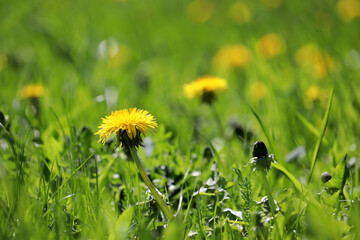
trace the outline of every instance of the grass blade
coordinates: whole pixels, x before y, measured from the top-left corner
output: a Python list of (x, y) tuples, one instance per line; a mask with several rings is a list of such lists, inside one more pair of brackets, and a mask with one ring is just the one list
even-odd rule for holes
[[(296, 117), (300, 120), (307, 129), (317, 137), (321, 136), (320, 135), (320, 131), (311, 123), (298, 112), (295, 112)], [(323, 137), (323, 142), (326, 144), (328, 144), (328, 139), (327, 141), (326, 137)]]
[(260, 125), (261, 128), (266, 137), (269, 144), (278, 161), (282, 164), (284, 163), (284, 160), (282, 156), (278, 150), (274, 142), (267, 129), (263, 123), (260, 117), (259, 116), (251, 106), (246, 101), (246, 103), (250, 109), (252, 113), (253, 114)]
[(311, 166), (310, 170), (310, 174), (309, 174), (307, 183), (309, 183), (311, 179), (314, 169), (317, 159), (317, 158), (320, 148), (324, 135), (328, 122), (331, 108), (332, 104), (333, 95), (334, 89), (332, 89), (330, 95), (330, 96), (325, 114), (323, 119), (319, 137), (318, 138), (314, 149)]

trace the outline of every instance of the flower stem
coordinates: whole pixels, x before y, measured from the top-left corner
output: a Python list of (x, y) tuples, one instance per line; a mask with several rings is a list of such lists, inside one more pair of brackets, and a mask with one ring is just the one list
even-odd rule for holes
[[(268, 199), (270, 207), (271, 214), (276, 228), (276, 230), (280, 235), (279, 230), (279, 229), (276, 217), (275, 216), (276, 207), (275, 204), (274, 200), (272, 196), (271, 190), (266, 177), (266, 171), (263, 169), (261, 169), (260, 175), (261, 175), (263, 183), (265, 187), (266, 192)], [(280, 237), (281, 239), (281, 236)]]
[(213, 116), (215, 119), (219, 129), (220, 129), (222, 137), (226, 137), (225, 136), (223, 125), (220, 117), (217, 111), (216, 110), (215, 106), (211, 105), (210, 106)]
[(174, 217), (173, 213), (171, 211), (167, 206), (167, 205), (163, 199), (158, 192), (158, 191), (151, 181), (147, 175), (139, 158), (136, 152), (136, 151), (135, 147), (129, 147), (132, 158), (135, 162), (138, 168), (139, 172), (145, 183), (150, 190), (155, 199), (159, 205), (161, 209), (164, 213), (168, 221), (171, 221)]

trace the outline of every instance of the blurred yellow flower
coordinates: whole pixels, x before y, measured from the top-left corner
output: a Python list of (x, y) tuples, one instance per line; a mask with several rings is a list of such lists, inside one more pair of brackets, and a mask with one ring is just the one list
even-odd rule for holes
[(250, 89), (250, 95), (252, 100), (256, 102), (257, 102), (264, 98), (267, 92), (267, 88), (265, 84), (262, 82), (255, 82), (251, 84)]
[(192, 21), (200, 23), (204, 23), (205, 22), (211, 18), (214, 12), (214, 8), (215, 10), (214, 4), (207, 0), (193, 0), (188, 6), (186, 11), (188, 16)]
[(109, 51), (109, 55), (108, 60), (109, 66), (114, 67), (114, 68), (128, 62), (130, 58), (130, 50), (124, 45), (119, 45), (114, 49), (110, 48)]
[(100, 59), (107, 60), (109, 66), (114, 68), (127, 63), (130, 59), (131, 55), (131, 52), (127, 46), (120, 44), (118, 44), (117, 40), (111, 37), (100, 42), (100, 43), (97, 48), (97, 54)]
[(311, 85), (311, 87), (310, 85), (306, 91), (306, 95), (307, 99), (311, 101), (315, 101), (319, 99), (320, 95), (320, 90), (318, 86), (316, 85)]
[(7, 65), (8, 63), (8, 59), (6, 55), (4, 54), (5, 55), (0, 55), (0, 71), (4, 69)]
[(250, 21), (252, 17), (252, 14), (249, 8), (245, 2), (241, 1), (236, 1), (231, 7), (229, 11), (229, 14), (231, 18), (234, 22), (238, 24), (242, 24), (246, 23)]
[(200, 96), (203, 98), (202, 100), (209, 103), (213, 100), (217, 93), (226, 90), (228, 86), (226, 80), (218, 77), (208, 76), (204, 76), (198, 78), (192, 82), (188, 84), (185, 84), (183, 88), (184, 94), (189, 99)]
[(145, 136), (146, 132), (153, 133), (155, 128), (159, 126), (158, 125), (154, 117), (148, 111), (135, 108), (131, 108), (112, 112), (111, 115), (102, 118), (102, 123), (99, 127), (98, 132), (94, 133), (100, 136), (99, 142), (105, 143), (111, 134), (115, 133), (121, 142), (122, 135), (126, 134), (130, 140), (134, 141), (136, 148), (141, 144), (141, 139), (140, 135), (141, 133)]
[(360, 16), (360, 4), (358, 0), (341, 0), (337, 2), (336, 6), (336, 10), (341, 20), (345, 22), (349, 22), (353, 20), (355, 18)]
[(29, 85), (25, 85), (19, 92), (20, 97), (23, 98), (38, 98), (44, 95), (45, 90), (44, 89), (43, 85), (39, 84), (27, 84)]
[(245, 67), (250, 63), (252, 56), (251, 52), (246, 46), (241, 44), (237, 44), (237, 45), (226, 46), (220, 49), (217, 53), (213, 59), (213, 65), (217, 68), (221, 69), (225, 69), (231, 67)]
[(283, 0), (260, 0), (264, 3), (263, 4), (270, 8), (278, 8), (283, 2)]
[(271, 33), (264, 36), (257, 42), (256, 47), (258, 53), (263, 57), (267, 59), (270, 59), (274, 57), (284, 50), (285, 46), (285, 45), (284, 41), (282, 37), (274, 33)]
[(318, 46), (314, 44), (308, 44), (298, 50), (295, 55), (295, 59), (299, 66), (306, 68), (310, 73), (312, 75), (316, 78), (322, 78), (328, 75), (328, 73), (332, 72), (334, 69), (334, 64), (332, 58), (325, 52), (321, 52)]

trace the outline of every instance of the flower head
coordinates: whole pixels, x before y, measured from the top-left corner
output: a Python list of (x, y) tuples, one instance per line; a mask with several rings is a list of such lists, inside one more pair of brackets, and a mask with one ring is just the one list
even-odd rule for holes
[(319, 79), (323, 78), (329, 74), (327, 73), (333, 72), (334, 70), (334, 64), (332, 58), (325, 52), (320, 50), (320, 48), (315, 44), (307, 44), (298, 50), (295, 55), (295, 59), (299, 66), (300, 66), (308, 70), (308, 72), (316, 78)]
[(248, 66), (251, 61), (252, 55), (251, 50), (250, 52), (249, 48), (244, 45), (240, 44), (236, 44), (236, 45), (225, 46), (219, 50), (213, 59), (213, 64), (216, 68), (220, 69), (235, 68), (243, 68)]
[(106, 116), (105, 118), (102, 118), (102, 123), (99, 127), (99, 131), (94, 134), (98, 134), (100, 137), (99, 142), (105, 143), (109, 137), (111, 133), (115, 133), (117, 136), (118, 144), (122, 144), (125, 148), (130, 147), (137, 147), (141, 145), (142, 141), (141, 136), (142, 133), (145, 137), (147, 131), (148, 132), (153, 133), (155, 128), (158, 126), (154, 117), (148, 111), (135, 108), (131, 108), (112, 112), (110, 116)]
[(262, 82), (258, 81), (259, 82), (252, 83), (249, 90), (251, 98), (256, 102), (258, 102), (265, 97), (267, 93), (267, 89), (266, 85)]
[(209, 20), (212, 16), (214, 12), (215, 8), (214, 4), (210, 1), (206, 0), (194, 0), (188, 5), (187, 10), (187, 14), (190, 19), (195, 22), (200, 23), (204, 23)]
[(242, 24), (246, 23), (250, 21), (252, 17), (252, 14), (250, 9), (245, 2), (240, 1), (236, 1), (231, 7), (229, 11), (229, 14), (233, 21), (238, 24)]
[(19, 91), (19, 94), (21, 98), (38, 98), (44, 95), (44, 87), (40, 84), (29, 84), (25, 86)]
[(272, 154), (268, 154), (268, 152), (265, 144), (261, 141), (256, 141), (253, 146), (253, 150), (252, 152), (253, 158), (250, 159), (250, 163), (252, 168), (253, 168), (253, 172), (254, 171), (258, 170), (256, 169), (268, 171), (270, 168), (271, 162), (274, 162), (274, 155)]
[(258, 41), (256, 46), (258, 53), (262, 56), (267, 59), (270, 59), (278, 55), (284, 48), (284, 41), (281, 36), (280, 36), (276, 34), (272, 33), (264, 36)]
[(341, 20), (345, 22), (349, 22), (356, 18), (360, 16), (360, 4), (358, 1), (354, 0), (340, 0), (336, 5), (336, 9), (339, 16)]
[(183, 88), (185, 96), (190, 99), (195, 97), (200, 96), (202, 97), (202, 101), (207, 103), (211, 103), (214, 99), (217, 93), (223, 91), (227, 89), (227, 81), (224, 79), (218, 77), (208, 76), (204, 76), (199, 78), (188, 84), (185, 84)]

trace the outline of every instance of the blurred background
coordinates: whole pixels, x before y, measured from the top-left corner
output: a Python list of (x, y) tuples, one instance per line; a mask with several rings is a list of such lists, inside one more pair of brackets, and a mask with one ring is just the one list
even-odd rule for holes
[[(183, 85), (203, 75), (213, 75), (228, 79), (229, 91), (221, 96), (216, 106), (225, 124), (232, 119), (236, 119), (253, 128), (258, 128), (249, 119), (249, 110), (241, 99), (250, 103), (262, 115), (265, 122), (279, 141), (289, 148), (305, 142), (293, 114), (289, 114), (289, 108), (299, 112), (316, 126), (319, 126), (332, 86), (336, 96), (334, 122), (344, 122), (348, 128), (358, 132), (359, 128), (356, 122), (359, 108), (360, 34), (359, 22), (360, 4), (359, 0), (299, 1), (269, 0), (247, 1), (213, 1), (209, 0), (136, 2), (132, 1), (66, 1), (58, 2), (34, 0), (30, 1), (13, 0), (0, 2), (1, 21), (0, 26), (0, 105), (4, 112), (14, 116), (23, 114), (28, 106), (23, 88), (29, 84), (40, 84), (43, 88), (41, 104), (52, 109), (58, 116), (67, 116), (74, 124), (85, 125), (95, 128), (100, 122), (99, 118), (113, 110), (136, 106), (147, 109), (171, 130), (189, 141), (191, 135), (181, 130), (192, 124), (192, 118), (178, 118), (191, 115), (198, 110), (199, 102), (185, 99), (182, 90)], [(48, 124), (54, 121), (54, 116), (44, 114), (43, 119)], [(346, 140), (349, 147), (355, 140), (347, 135)], [(340, 125), (337, 129), (339, 136), (345, 132)], [(26, 126), (19, 125), (19, 131)]]
[[(250, 147), (256, 139), (266, 139), (248, 104), (258, 113), (281, 153), (287, 156), (285, 166), (296, 178), (305, 179), (311, 164), (312, 154), (332, 89), (334, 96), (329, 122), (314, 174), (316, 180), (308, 188), (322, 190), (321, 172), (329, 171), (348, 153), (354, 162), (358, 161), (360, 94), (360, 0), (303, 1), (299, 0), (257, 0), (131, 1), (91, 0), (57, 1), (35, 0), (0, 0), (0, 122), (8, 128), (15, 140), (0, 139), (0, 179), (4, 190), (2, 206), (16, 206), (15, 199), (22, 186), (28, 190), (17, 213), (28, 223), (19, 228), (14, 219), (14, 229), (20, 229), (20, 238), (33, 231), (33, 219), (43, 219), (46, 224), (38, 224), (42, 238), (46, 237), (56, 218), (63, 219), (61, 215), (47, 211), (48, 204), (57, 207), (47, 191), (52, 188), (52, 197), (58, 193), (59, 183), (64, 179), (70, 179), (91, 154), (95, 154), (85, 170), (65, 186), (61, 196), (74, 216), (69, 225), (69, 234), (75, 232), (78, 218), (89, 222), (84, 226), (102, 236), (108, 236), (102, 228), (103, 223), (115, 222), (118, 215), (111, 220), (102, 219), (95, 230), (91, 225), (97, 217), (86, 210), (96, 208), (95, 196), (99, 197), (99, 189), (94, 186), (100, 172), (100, 204), (110, 212), (115, 211), (112, 204), (121, 202), (120, 212), (146, 198), (142, 192), (131, 187), (139, 185), (136, 169), (118, 151), (113, 159), (111, 142), (103, 148), (94, 134), (103, 117), (115, 110), (134, 107), (148, 110), (157, 120), (160, 126), (153, 138), (147, 138), (148, 147), (139, 151), (139, 156), (146, 159), (145, 165), (155, 171), (154, 166), (162, 164), (175, 170), (177, 187), (183, 184), (179, 179), (187, 175), (191, 166), (195, 173), (191, 178), (194, 186), (207, 181), (208, 176), (202, 175), (200, 180), (195, 179), (205, 167), (208, 172), (212, 172), (212, 161), (203, 154), (211, 142), (219, 153), (219, 169), (226, 179), (235, 181), (234, 165), (248, 175), (252, 172), (247, 166), (251, 152)], [(211, 108), (196, 99), (186, 99), (182, 86), (205, 74), (227, 79), (228, 90), (218, 95)], [(278, 193), (291, 183), (277, 173), (273, 173), (269, 184), (277, 188)], [(136, 208), (137, 220), (141, 222), (147, 207)], [(254, 196), (261, 202), (261, 186), (256, 186)], [(29, 205), (38, 206), (28, 216), (21, 209), (30, 209)], [(26, 161), (13, 159), (12, 152), (20, 157), (25, 151)], [(194, 129), (210, 141), (198, 141)], [(0, 221), (8, 236), (10, 223)], [(122, 202), (124, 188), (130, 197)], [(28, 178), (26, 186), (20, 181), (23, 175)], [(225, 131), (225, 135), (217, 124), (219, 119)], [(214, 109), (220, 118), (215, 119), (211, 113)], [(198, 189), (191, 186), (188, 196)], [(76, 192), (77, 196), (73, 198), (67, 194)], [(242, 135), (240, 141), (232, 135)], [(162, 179), (162, 191), (167, 180)], [(203, 209), (209, 210), (204, 200)], [(248, 138), (244, 132), (254, 136)], [(360, 213), (357, 218), (360, 227)], [(303, 210), (299, 207), (299, 217)]]

